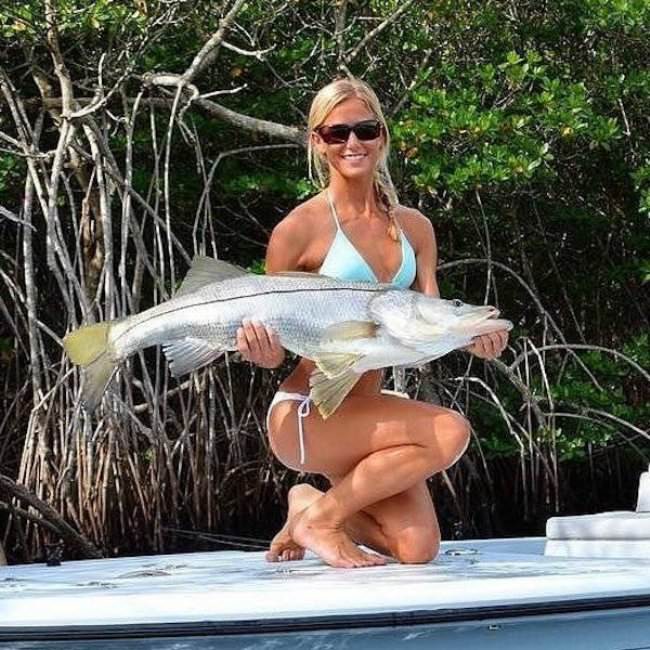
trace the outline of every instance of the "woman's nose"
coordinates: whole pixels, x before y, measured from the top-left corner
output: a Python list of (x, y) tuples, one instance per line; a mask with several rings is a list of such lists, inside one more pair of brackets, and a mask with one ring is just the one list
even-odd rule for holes
[(353, 130), (351, 130), (345, 145), (354, 145), (359, 143), (360, 142), (355, 133)]

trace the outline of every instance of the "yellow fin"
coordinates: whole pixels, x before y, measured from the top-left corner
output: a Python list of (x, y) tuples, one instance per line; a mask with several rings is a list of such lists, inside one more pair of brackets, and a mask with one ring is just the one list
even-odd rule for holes
[(193, 258), (192, 265), (175, 296), (182, 296), (197, 290), (209, 284), (245, 275), (249, 275), (248, 271), (238, 266), (206, 256), (197, 255)]
[(106, 389), (117, 368), (114, 362), (109, 358), (107, 354), (103, 354), (83, 369), (84, 382), (81, 395), (84, 408), (89, 412), (94, 411), (99, 404)]
[(346, 340), (362, 338), (372, 338), (376, 336), (378, 325), (373, 321), (345, 321), (331, 325), (324, 330), (322, 337), (323, 340)]
[(323, 373), (315, 368), (310, 377), (310, 397), (317, 406), (322, 417), (326, 419), (335, 411), (357, 382), (360, 377), (360, 375), (350, 371), (333, 378), (329, 378)]
[(329, 353), (321, 353), (313, 359), (319, 369), (326, 377), (331, 378), (339, 376), (350, 369), (357, 361), (361, 359), (363, 355), (347, 353)]
[(67, 334), (64, 338), (63, 342), (64, 348), (72, 361), (77, 365), (86, 366), (93, 362), (100, 356), (106, 352), (108, 339), (108, 333), (111, 326), (110, 322), (101, 322), (80, 327), (76, 330)]
[(84, 381), (82, 391), (82, 402), (88, 411), (94, 410), (99, 403), (108, 384), (116, 369), (116, 364), (109, 354), (108, 345), (108, 338), (112, 322), (103, 322), (84, 326), (68, 334), (64, 339), (64, 347), (71, 360), (83, 368)]

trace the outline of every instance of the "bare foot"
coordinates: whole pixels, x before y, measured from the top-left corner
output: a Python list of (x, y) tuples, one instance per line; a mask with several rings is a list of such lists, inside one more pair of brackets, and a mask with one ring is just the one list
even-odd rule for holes
[(298, 514), (289, 525), (289, 533), (294, 542), (314, 552), (330, 566), (348, 568), (381, 565), (386, 563), (386, 559), (379, 555), (362, 551), (345, 532), (342, 525), (337, 526), (319, 516), (314, 507), (308, 507)]
[(289, 532), (292, 521), (296, 516), (321, 496), (322, 492), (308, 484), (299, 484), (294, 486), (289, 490), (288, 497), (288, 510), (287, 519), (281, 530), (275, 535), (265, 556), (268, 562), (274, 562), (292, 560), (299, 560), (304, 559), (305, 549), (294, 541)]

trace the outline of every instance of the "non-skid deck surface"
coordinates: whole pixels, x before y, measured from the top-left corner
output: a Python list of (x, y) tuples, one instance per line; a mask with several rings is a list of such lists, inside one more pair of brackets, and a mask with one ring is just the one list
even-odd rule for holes
[(521, 539), (444, 542), (438, 559), (426, 565), (402, 565), (392, 562), (385, 566), (356, 569), (334, 569), (310, 554), (301, 562), (266, 563), (263, 553), (225, 551), (175, 555), (68, 562), (58, 567), (27, 565), (0, 568), (0, 628), (75, 626), (241, 621), (253, 618), (264, 621), (344, 615), (361, 615), (416, 611), (459, 610), (495, 606), (615, 598), (638, 595), (650, 596), (650, 560), (582, 559), (543, 556), (544, 538)]

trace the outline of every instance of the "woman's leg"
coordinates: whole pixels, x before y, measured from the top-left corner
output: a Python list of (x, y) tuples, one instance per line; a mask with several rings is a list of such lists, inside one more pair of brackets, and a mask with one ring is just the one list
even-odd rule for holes
[[(299, 545), (292, 539), (289, 531), (294, 518), (301, 512), (324, 494), (322, 491), (307, 483), (293, 485), (288, 494), (288, 511), (286, 520), (282, 528), (274, 537), (266, 554), (266, 559), (270, 562), (294, 560), (301, 560), (304, 556), (304, 548)], [(374, 517), (365, 511), (361, 511), (351, 516), (345, 523), (345, 529), (352, 540), (385, 555), (391, 555), (392, 551), (382, 527)], [(332, 477), (328, 477), (332, 483), (338, 481)]]
[[(297, 517), (290, 532), (295, 542), (313, 550), (332, 566), (365, 566), (384, 562), (358, 548), (345, 531), (345, 523), (355, 514), (378, 502), (408, 491), (429, 476), (451, 465), (462, 455), (469, 441), (469, 425), (461, 415), (444, 408), (385, 395), (348, 397), (335, 414), (324, 422), (315, 410), (305, 419), (306, 443), (306, 464), (299, 465), (295, 407), (278, 405), (272, 414), (270, 437), (273, 450), (283, 463), (295, 469), (345, 477)], [(434, 547), (436, 526), (426, 524), (425, 547)], [(424, 503), (421, 488), (419, 500)], [(415, 555), (427, 555), (420, 550)], [(415, 490), (409, 498), (415, 499)]]
[[(363, 511), (380, 527), (389, 552), (380, 551), (393, 557), (403, 563), (428, 563), (437, 556), (440, 546), (441, 534), (434, 506), (426, 480), (423, 480), (406, 490), (368, 506)], [(373, 548), (372, 543), (368, 544), (363, 537), (353, 537), (354, 540)]]

